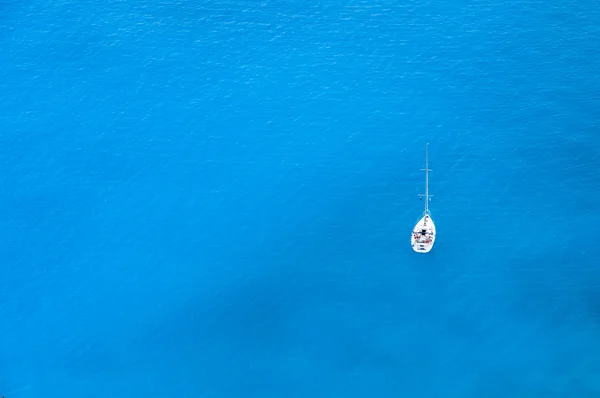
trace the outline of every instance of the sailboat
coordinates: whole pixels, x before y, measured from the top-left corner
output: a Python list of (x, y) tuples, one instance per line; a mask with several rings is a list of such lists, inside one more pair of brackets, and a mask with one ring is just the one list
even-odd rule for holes
[(414, 251), (420, 253), (428, 253), (433, 247), (436, 236), (436, 228), (434, 223), (428, 206), (430, 199), (433, 195), (429, 195), (428, 186), (428, 173), (433, 170), (428, 169), (428, 143), (426, 146), (426, 168), (420, 170), (425, 171), (425, 194), (420, 196), (425, 198), (425, 209), (421, 219), (418, 221), (413, 229), (411, 237), (411, 244)]

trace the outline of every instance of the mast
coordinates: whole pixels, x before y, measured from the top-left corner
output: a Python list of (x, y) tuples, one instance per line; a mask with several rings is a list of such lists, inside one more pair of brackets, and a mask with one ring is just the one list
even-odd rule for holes
[(428, 164), (428, 142), (426, 145), (426, 170), (425, 168), (426, 174), (426, 185), (425, 194), (426, 198), (425, 205), (425, 214), (429, 213), (428, 212), (428, 204), (429, 200), (428, 189), (428, 171), (429, 173)]
[(419, 195), (425, 197), (425, 208), (424, 215), (428, 215), (429, 213), (428, 204), (430, 196), (434, 196), (433, 195), (429, 195), (428, 190), (428, 172), (433, 170), (428, 169), (428, 146), (429, 144), (427, 142), (426, 147), (426, 168), (421, 170), (426, 172), (425, 175), (425, 180), (426, 184), (425, 191), (425, 195)]

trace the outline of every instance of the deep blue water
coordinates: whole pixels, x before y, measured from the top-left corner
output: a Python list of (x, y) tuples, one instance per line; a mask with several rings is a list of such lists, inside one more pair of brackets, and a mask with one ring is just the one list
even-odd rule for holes
[[(485, 398), (508, 397), (581, 398), (600, 396), (600, 264), (597, 237), (600, 232), (600, 8), (592, 1), (322, 1), (80, 1), (0, 0), (0, 260), (0, 390), (7, 398), (102, 397), (395, 397)], [(410, 249), (410, 231), (422, 212), (424, 148), (429, 141), (431, 209), (439, 233), (432, 253), (420, 256)]]

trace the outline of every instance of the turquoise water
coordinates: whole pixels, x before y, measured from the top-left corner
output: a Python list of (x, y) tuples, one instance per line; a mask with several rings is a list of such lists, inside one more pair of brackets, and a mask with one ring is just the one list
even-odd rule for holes
[[(52, 397), (487, 397), (592, 397), (600, 395), (600, 273), (596, 240), (600, 227), (600, 136), (599, 69), (600, 9), (591, 1), (386, 2), (118, 1), (23, 1), (0, 2), (0, 140), (0, 259), (0, 390), (7, 398)], [(425, 142), (430, 142), (430, 208), (439, 231), (434, 250), (426, 256), (413, 253), (409, 233), (421, 214)]]

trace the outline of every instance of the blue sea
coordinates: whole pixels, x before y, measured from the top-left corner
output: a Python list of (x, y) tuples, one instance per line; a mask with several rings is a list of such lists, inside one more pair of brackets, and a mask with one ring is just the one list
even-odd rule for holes
[[(7, 398), (252, 397), (581, 398), (600, 397), (600, 82), (600, 7), (591, 0), (374, 1), (170, 0), (1, 0), (0, 7), (0, 393)], [(423, 212), (425, 145), (429, 143), (431, 211), (438, 230), (434, 250), (425, 255), (412, 252), (409, 234)]]

